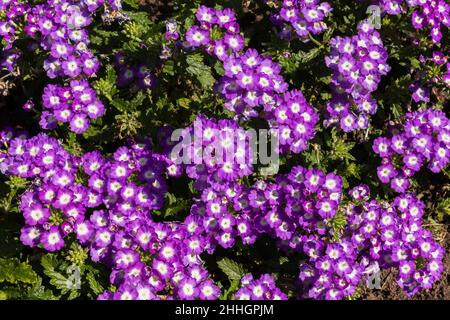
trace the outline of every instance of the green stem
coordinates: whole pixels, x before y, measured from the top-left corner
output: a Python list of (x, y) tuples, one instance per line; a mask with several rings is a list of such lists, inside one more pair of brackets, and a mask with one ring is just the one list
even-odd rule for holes
[(321, 48), (323, 47), (323, 44), (321, 43), (317, 40), (310, 34), (309, 33), (309, 37), (311, 41), (312, 41)]

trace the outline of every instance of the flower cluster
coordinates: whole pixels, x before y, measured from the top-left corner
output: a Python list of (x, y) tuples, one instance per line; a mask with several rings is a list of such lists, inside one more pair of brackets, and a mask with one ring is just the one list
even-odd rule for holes
[[(206, 47), (207, 52), (215, 56), (224, 63), (225, 74), (219, 82), (218, 89), (225, 97), (228, 100), (224, 107), (230, 110), (248, 117), (254, 117), (258, 114), (252, 110), (253, 108), (262, 104), (267, 100), (271, 98), (271, 93), (280, 93), (286, 91), (287, 85), (280, 74), (281, 68), (270, 59), (262, 56), (254, 49), (249, 49), (243, 53), (239, 52), (244, 49), (244, 42), (243, 37), (239, 34), (240, 28), (236, 22), (235, 13), (230, 9), (222, 10), (216, 10), (202, 6), (198, 10), (196, 14), (197, 19), (200, 23), (200, 26), (194, 26), (189, 29), (186, 34), (186, 38), (190, 46), (197, 47), (201, 45)], [(225, 34), (220, 40), (211, 40), (211, 34), (216, 30), (212, 28), (215, 24), (226, 29)]]
[[(87, 28), (92, 22), (92, 15), (105, 4), (105, 0), (82, 1), (78, 0), (66, 0), (62, 1), (50, 0), (37, 4), (23, 4), (16, 0), (10, 1), (3, 0), (0, 5), (2, 10), (6, 12), (7, 21), (0, 21), (0, 34), (7, 44), (4, 58), (0, 64), (11, 71), (19, 55), (18, 51), (14, 49), (13, 45), (16, 39), (15, 32), (21, 30), (36, 42), (29, 49), (34, 51), (40, 47), (46, 54), (46, 58), (43, 64), (49, 78), (61, 77), (65, 79), (82, 81), (94, 75), (100, 67), (99, 61), (88, 48), (89, 38)], [(87, 104), (79, 105), (75, 104), (71, 111), (64, 110), (63, 118), (67, 116), (71, 117), (74, 113), (80, 112), (71, 123), (70, 128), (73, 132), (82, 133), (90, 126), (83, 107)], [(56, 120), (70, 123), (71, 119), (60, 120), (62, 116), (46, 111), (41, 114), (41, 124), (44, 129), (53, 128), (56, 124)], [(108, 0), (108, 5), (116, 10), (121, 8), (120, 1)], [(52, 91), (54, 86), (48, 85), (45, 91)], [(94, 95), (91, 101), (99, 101)], [(94, 117), (102, 116), (102, 111)], [(88, 89), (87, 84), (82, 85)]]
[(332, 173), (328, 174), (316, 169), (307, 169), (300, 166), (294, 166), (289, 174), (278, 175), (274, 183), (268, 183), (264, 181), (258, 181), (245, 195), (246, 206), (242, 206), (242, 212), (250, 217), (253, 222), (253, 228), (259, 233), (266, 233), (279, 240), (282, 248), (301, 251), (302, 236), (303, 232), (326, 234), (325, 223), (335, 216), (342, 197), (342, 179)]
[(271, 275), (267, 274), (263, 274), (259, 279), (254, 279), (253, 274), (245, 274), (241, 279), (241, 288), (233, 296), (238, 300), (287, 300), (287, 295), (282, 292), (276, 285), (274, 279)]
[[(227, 28), (227, 24), (221, 24), (222, 16), (222, 11), (218, 11), (205, 7), (200, 7), (196, 14), (197, 20), (201, 23), (200, 27), (194, 26), (188, 31), (186, 37), (190, 45), (194, 47), (202, 45), (206, 46), (206, 50), (223, 61), (225, 73), (217, 85), (217, 89), (226, 99), (224, 106), (229, 110), (234, 112), (245, 119), (258, 117), (263, 110), (265, 118), (269, 123), (271, 129), (277, 130), (281, 140), (281, 152), (291, 151), (297, 153), (307, 149), (308, 141), (315, 135), (315, 126), (318, 121), (318, 116), (314, 109), (310, 106), (299, 90), (288, 91), (288, 85), (281, 74), (281, 67), (269, 57), (263, 56), (255, 49), (250, 49), (240, 52), (244, 48), (243, 43), (232, 47), (226, 35), (223, 39), (224, 44), (218, 40), (212, 40), (209, 36), (213, 31), (212, 26), (216, 23)], [(228, 21), (232, 21), (233, 35), (238, 36), (239, 25), (235, 23), (234, 11), (227, 10)], [(202, 43), (193, 40), (196, 36), (199, 40), (203, 34)]]
[[(74, 234), (79, 242), (89, 247), (92, 261), (105, 263), (113, 269), (109, 280), (119, 288), (115, 293), (106, 292), (98, 298), (129, 299), (166, 299), (168, 289), (175, 291), (172, 298), (187, 299), (199, 298), (206, 299), (216, 299), (221, 291), (209, 278), (207, 271), (203, 267), (199, 255), (204, 249), (205, 240), (195, 234), (191, 224), (169, 223), (155, 223), (148, 212), (161, 208), (166, 187), (163, 175), (167, 166), (168, 159), (149, 150), (147, 144), (136, 144), (131, 147), (120, 147), (111, 158), (106, 158), (96, 151), (88, 153), (79, 158), (68, 154), (57, 140), (41, 134), (33, 138), (13, 137), (9, 131), (2, 134), (2, 142), (9, 145), (6, 158), (2, 160), (2, 167), (6, 173), (33, 180), (32, 186), (21, 198), (20, 208), (24, 215), (26, 224), (21, 231), (21, 241), (28, 246), (40, 246), (49, 251), (60, 250), (64, 245), (64, 240)], [(149, 254), (154, 256), (150, 267), (143, 262)]]
[[(272, 61), (271, 57), (262, 57), (255, 48), (241, 52), (244, 48), (243, 37), (239, 34), (240, 26), (236, 23), (235, 13), (230, 8), (223, 11), (201, 6), (195, 15), (201, 26), (193, 26), (186, 32), (186, 39), (191, 47), (205, 46), (207, 52), (215, 56), (223, 62), (225, 72), (217, 86), (218, 90), (226, 99), (225, 108), (247, 118), (257, 117), (258, 113), (255, 108), (261, 105), (266, 105), (272, 109), (276, 94), (287, 92), (288, 86), (281, 75), (281, 67)], [(215, 24), (226, 29), (225, 35), (220, 40), (212, 40), (211, 35), (214, 31)]]
[(434, 65), (438, 66), (439, 70), (445, 67), (445, 71), (443, 73), (442, 77), (438, 77), (434, 79), (436, 81), (434, 82), (442, 81), (446, 86), (450, 87), (450, 62), (448, 62), (448, 59), (446, 55), (441, 51), (434, 51), (432, 54), (431, 58), (428, 59), (431, 60)]
[[(212, 231), (193, 213), (182, 223), (155, 223), (148, 212), (162, 208), (166, 186), (162, 173), (174, 174), (168, 158), (151, 152), (146, 144), (136, 144), (131, 147), (120, 147), (111, 158), (106, 158), (96, 151), (84, 154), (80, 159), (67, 153), (58, 141), (43, 134), (30, 139), (15, 137), (10, 131), (2, 133), (2, 142), (8, 145), (7, 156), (1, 163), (4, 172), (33, 180), (33, 187), (22, 196), (20, 208), (24, 215), (26, 223), (21, 232), (21, 241), (28, 246), (40, 246), (49, 251), (56, 251), (64, 247), (64, 239), (74, 234), (77, 240), (89, 248), (92, 261), (105, 263), (112, 268), (110, 282), (119, 288), (116, 292), (106, 292), (98, 297), (102, 299), (217, 299), (220, 293), (219, 289), (212, 281), (203, 266), (199, 255), (206, 250), (213, 250)], [(226, 132), (225, 122), (215, 123), (203, 119), (206, 130), (212, 130), (211, 125)], [(225, 230), (227, 217), (216, 214)], [(147, 255), (152, 255), (151, 266), (145, 263)], [(203, 173), (204, 178), (215, 175)]]
[(69, 123), (69, 127), (71, 131), (80, 134), (86, 131), (89, 127), (89, 119), (96, 119), (102, 116), (105, 112), (105, 108), (101, 101), (97, 98), (96, 92), (90, 86), (88, 81), (84, 80), (72, 80), (67, 86), (55, 85), (48, 85), (44, 90), (42, 98), (43, 107), (49, 110), (42, 112), (40, 126), (45, 129), (55, 129), (57, 120), (62, 123)]
[[(44, 234), (46, 229), (51, 228), (55, 229), (57, 222), (63, 221), (60, 231), (70, 233), (74, 231), (81, 242), (91, 241), (91, 254), (102, 252), (106, 254), (113, 232), (127, 220), (135, 215), (145, 215), (147, 210), (153, 210), (161, 208), (166, 187), (162, 174), (165, 169), (165, 163), (160, 156), (149, 151), (145, 145), (137, 144), (131, 148), (121, 147), (114, 154), (112, 159), (105, 158), (97, 151), (87, 153), (80, 158), (70, 155), (57, 140), (44, 134), (28, 139), (19, 137), (11, 139), (7, 152), (8, 156), (4, 161), (7, 173), (33, 180), (33, 187), (22, 196), (20, 207), (23, 212), (27, 225), (22, 231), (22, 240), (26, 245), (34, 246), (40, 243), (49, 251), (59, 250), (63, 243), (61, 237), (57, 247), (53, 248), (39, 235)], [(86, 213), (104, 205), (109, 211), (97, 210), (88, 218)], [(133, 175), (139, 176), (140, 184), (130, 181)], [(96, 225), (96, 221), (104, 221)], [(104, 238), (101, 232), (105, 232)]]
[[(331, 171), (296, 165), (296, 157), (288, 157), (282, 174), (261, 178), (255, 174), (265, 143), (257, 140), (256, 131), (242, 129), (262, 120), (262, 125), (276, 132), (276, 153), (302, 153), (314, 135), (319, 116), (300, 90), (290, 88), (282, 75), (281, 68), (272, 58), (246, 46), (233, 10), (200, 6), (195, 15), (198, 23), (189, 28), (181, 45), (177, 22), (167, 20), (162, 60), (171, 57), (171, 49), (200, 48), (223, 64), (223, 74), (215, 88), (225, 100), (225, 107), (236, 114), (233, 119), (213, 119), (201, 114), (186, 128), (173, 130), (169, 127), (157, 128), (159, 145), (154, 147), (150, 138), (130, 140), (107, 156), (96, 149), (67, 148), (64, 142), (43, 133), (30, 138), (27, 133), (10, 129), (0, 130), (0, 173), (17, 179), (25, 189), (19, 196), (18, 208), (25, 222), (20, 231), (20, 241), (26, 246), (56, 253), (74, 243), (81, 244), (93, 262), (105, 264), (110, 271), (110, 287), (97, 298), (127, 300), (218, 299), (222, 293), (202, 260), (207, 254), (238, 247), (238, 252), (260, 239), (272, 239), (283, 258), (300, 257), (297, 286), (300, 298), (339, 299), (352, 296), (365, 277), (392, 268), (397, 271), (397, 283), (410, 296), (423, 289), (429, 289), (442, 275), (444, 250), (422, 223), (426, 205), (408, 190), (413, 176), (424, 166), (437, 174), (450, 163), (450, 121), (443, 111), (428, 109), (407, 113), (403, 125), (390, 128), (388, 135), (376, 138), (371, 149), (383, 159), (377, 170), (378, 178), (400, 194), (391, 201), (374, 200), (365, 184), (344, 189), (344, 179)], [(25, 33), (30, 40), (28, 50), (37, 54), (44, 53), (44, 69), (55, 84), (46, 84), (42, 96), (41, 128), (52, 131), (62, 122), (75, 134), (86, 133), (91, 121), (102, 116), (106, 110), (87, 80), (97, 73), (100, 63), (90, 50), (88, 29), (100, 8), (104, 8), (103, 23), (108, 26), (117, 14), (123, 19), (120, 0), (44, 0), (40, 1), (0, 0), (1, 67), (12, 75), (23, 48), (18, 36)], [(332, 71), (331, 85), (332, 99), (328, 103), (326, 125), (338, 124), (344, 132), (368, 128), (370, 115), (376, 114), (377, 103), (372, 94), (389, 71), (388, 56), (380, 35), (369, 21), (362, 21), (355, 36), (331, 38), (331, 53), (324, 61)], [(292, 38), (295, 34), (304, 42), (328, 28), (324, 21), (333, 8), (320, 0), (283, 0), (280, 11), (271, 18), (282, 29), (281, 36)], [(442, 0), (380, 0), (388, 14), (401, 14), (403, 2), (414, 8), (413, 23), (418, 30), (430, 25), (433, 42), (440, 43), (442, 26), (449, 26), (449, 5)], [(239, 300), (284, 300), (289, 297), (276, 284), (275, 277), (257, 270), (258, 280), (251, 274), (244, 275), (232, 297)], [(119, 51), (114, 58), (119, 87), (130, 86), (131, 91), (152, 88), (156, 79), (148, 68)], [(168, 192), (173, 180), (181, 177), (189, 179), (188, 200), (184, 198), (173, 215), (172, 198), (181, 199)], [(442, 66), (448, 69), (442, 80), (450, 86), (450, 64), (442, 51), (435, 51), (432, 57), (435, 82)], [(430, 103), (431, 89), (416, 81), (409, 88), (415, 102)], [(26, 112), (36, 109), (30, 98), (22, 107)], [(166, 195), (170, 199), (169, 208), (164, 208)], [(420, 56), (418, 61), (424, 64), (427, 58)]]
[(348, 223), (338, 243), (327, 243), (319, 239), (311, 238), (307, 252), (310, 257), (310, 261), (301, 264), (299, 279), (303, 288), (303, 295), (317, 299), (341, 299), (354, 293), (357, 285), (365, 275), (376, 275), (382, 269), (397, 268), (398, 272), (397, 282), (407, 295), (412, 296), (420, 290), (431, 288), (432, 284), (440, 278), (443, 268), (442, 260), (445, 250), (434, 241), (431, 232), (422, 227), (422, 217), (425, 205), (412, 194), (404, 194), (394, 199), (393, 203), (380, 203), (374, 200), (362, 200), (360, 190), (368, 197), (368, 186), (360, 186), (358, 191), (354, 189), (351, 193), (355, 202), (344, 206)]
[[(246, 165), (233, 165), (233, 161), (221, 161), (208, 155), (218, 149), (214, 144), (217, 140), (221, 147), (228, 146), (225, 152), (230, 151), (231, 159), (237, 155), (252, 154), (248, 145), (234, 146), (235, 137), (242, 139), (244, 135), (233, 121), (220, 120), (218, 124), (210, 120), (199, 117), (193, 127), (179, 135), (184, 138), (181, 145), (184, 155), (188, 155), (185, 168), (188, 176), (195, 181), (194, 186), (200, 193), (199, 198), (195, 198), (186, 222), (195, 225), (198, 231), (210, 238), (205, 247), (209, 253), (213, 252), (217, 244), (224, 248), (231, 248), (239, 236), (244, 244), (253, 244), (261, 233), (267, 233), (280, 240), (286, 247), (296, 248), (300, 230), (316, 231), (323, 232), (323, 221), (333, 217), (341, 200), (342, 188), (342, 179), (334, 174), (325, 175), (321, 170), (310, 170), (300, 167), (294, 167), (289, 175), (277, 175), (276, 183), (270, 184), (262, 180), (247, 188), (237, 180), (252, 173), (250, 158), (238, 161)], [(207, 150), (208, 154), (200, 155), (201, 150)], [(193, 136), (200, 142), (186, 138)], [(179, 157), (180, 150), (176, 150), (175, 155)], [(223, 133), (231, 133), (233, 139)], [(225, 165), (230, 167), (224, 172)], [(180, 169), (172, 169), (179, 173)]]
[[(230, 207), (240, 208), (239, 197), (245, 189), (237, 180), (253, 173), (253, 147), (250, 143), (250, 136), (232, 120), (223, 120), (215, 121), (199, 115), (192, 125), (181, 132), (179, 136), (183, 140), (174, 147), (173, 142), (165, 144), (173, 162), (168, 168), (169, 174), (175, 176), (184, 170), (189, 178), (194, 180), (193, 186), (199, 193), (199, 197), (194, 199), (194, 203), (190, 210), (190, 214), (185, 221), (195, 233), (204, 235), (209, 240), (203, 246), (209, 253), (213, 252), (217, 244), (224, 248), (231, 248), (235, 243), (236, 237), (240, 236), (243, 242), (248, 244), (254, 242), (256, 238), (251, 231), (249, 218), (245, 215), (234, 215)], [(183, 159), (183, 164), (176, 163), (176, 159)]]
[[(223, 10), (210, 8), (205, 6), (200, 6), (195, 15), (197, 20), (200, 24), (200, 26), (194, 25), (187, 31), (185, 37), (188, 44), (192, 47), (205, 47), (208, 52), (223, 61), (227, 59), (231, 53), (236, 53), (240, 51), (244, 48), (244, 39), (240, 33), (240, 28), (236, 21), (236, 17), (234, 11), (231, 9), (225, 9)], [(214, 34), (221, 34), (217, 38), (212, 35)]]
[(148, 89), (154, 86), (156, 79), (149, 69), (145, 64), (131, 65), (127, 63), (123, 52), (116, 53), (114, 61), (115, 67), (118, 71), (118, 76), (117, 85), (120, 87), (125, 87), (130, 85), (134, 85), (138, 88), (143, 90)]
[[(187, 31), (186, 36), (187, 43), (192, 47), (203, 47), (210, 54), (223, 61), (225, 72), (218, 85), (218, 90), (227, 100), (224, 107), (247, 118), (256, 117), (258, 113), (253, 109), (263, 103), (265, 93), (269, 98), (271, 93), (284, 92), (287, 86), (280, 74), (281, 68), (269, 58), (264, 58), (255, 49), (250, 49), (245, 52), (241, 53), (244, 48), (244, 39), (240, 33), (240, 28), (236, 21), (235, 13), (232, 9), (218, 10), (202, 6), (197, 10), (196, 17), (201, 26), (194, 25)], [(218, 40), (214, 40), (213, 33), (223, 32)]]
[(89, 51), (88, 46), (89, 40), (86, 28), (92, 23), (92, 19), (91, 15), (102, 5), (104, 1), (77, 1), (73, 0), (61, 1), (48, 0), (46, 3), (35, 5), (31, 7), (26, 17), (24, 29), (27, 34), (38, 41), (39, 46), (49, 54), (44, 64), (47, 75), (51, 78), (61, 77), (74, 78), (80, 76), (89, 77), (96, 73), (99, 67), (99, 63), (96, 57)]
[[(142, 217), (130, 222), (128, 228), (135, 229), (126, 237), (121, 237), (115, 241), (122, 243), (115, 255), (115, 267), (110, 277), (111, 282), (119, 288), (114, 292), (106, 291), (97, 298), (102, 299), (129, 300), (164, 300), (173, 299), (192, 300), (196, 299), (207, 300), (216, 300), (220, 294), (220, 290), (211, 279), (200, 258), (199, 254), (203, 252), (204, 239), (195, 235), (188, 225), (177, 223), (154, 223)], [(151, 266), (147, 265), (142, 260), (150, 254), (153, 256)]]
[(30, 10), (30, 6), (25, 3), (21, 3), (17, 0), (0, 0), (0, 11), (4, 12), (4, 20), (0, 20), (0, 38), (4, 45), (1, 49), (0, 54), (0, 66), (10, 72), (13, 71), (20, 56), (20, 51), (14, 48), (14, 42), (17, 40), (16, 31), (18, 31), (18, 25), (26, 13)]
[(329, 243), (317, 237), (310, 237), (304, 246), (310, 260), (300, 263), (299, 282), (300, 290), (302, 298), (310, 298), (322, 300), (339, 300), (354, 294), (356, 287), (360, 282), (365, 270), (364, 265), (358, 258), (359, 251), (355, 245), (350, 241), (346, 239), (342, 239), (336, 243)]
[(281, 97), (278, 96), (277, 107), (271, 110), (267, 110), (267, 117), (270, 127), (277, 130), (280, 147), (279, 148), (282, 153), (290, 151), (294, 153), (300, 153), (308, 148), (308, 142), (315, 136), (315, 127), (319, 120), (319, 116), (305, 98), (300, 90), (291, 90)]
[[(203, 159), (200, 164), (184, 166), (189, 176), (200, 193), (184, 222), (154, 222), (149, 212), (162, 207), (165, 190), (164, 171), (175, 177), (181, 173), (168, 157), (151, 152), (147, 143), (119, 148), (110, 159), (95, 151), (76, 158), (66, 152), (58, 141), (43, 134), (30, 139), (6, 129), (0, 136), (2, 144), (8, 145), (7, 154), (0, 160), (2, 172), (32, 179), (32, 187), (22, 195), (20, 206), (26, 223), (21, 232), (21, 241), (30, 247), (39, 245), (51, 252), (64, 247), (64, 240), (73, 234), (79, 242), (89, 247), (92, 260), (105, 263), (113, 269), (109, 281), (118, 288), (115, 292), (105, 291), (98, 299), (217, 299), (221, 292), (211, 279), (200, 257), (203, 252), (213, 253), (217, 243), (227, 249), (234, 245), (236, 236), (240, 236), (244, 244), (253, 244), (260, 233), (266, 233), (279, 240), (278, 244), (281, 250), (301, 252), (309, 258), (300, 264), (299, 285), (302, 296), (318, 299), (338, 299), (352, 295), (365, 274), (381, 269), (396, 267), (399, 271), (397, 282), (409, 296), (424, 288), (430, 288), (442, 273), (443, 250), (433, 239), (431, 233), (423, 228), (422, 221), (425, 205), (412, 194), (403, 194), (395, 199), (392, 204), (370, 200), (369, 188), (363, 184), (348, 191), (353, 201), (343, 206), (342, 179), (334, 174), (296, 166), (287, 174), (278, 175), (273, 183), (261, 180), (247, 188), (236, 179), (250, 174), (251, 170), (236, 176), (219, 176), (220, 166), (208, 173), (209, 162)], [(242, 286), (235, 294), (235, 299), (287, 299), (286, 295), (277, 288), (272, 277), (266, 274), (256, 281), (250, 274), (242, 277)], [(211, 139), (210, 130), (221, 143), (228, 140), (220, 134), (235, 125), (230, 122), (219, 123), (200, 117), (202, 139)], [(330, 241), (337, 231), (330, 228), (330, 223), (338, 213), (346, 216), (347, 224), (340, 233), (338, 242)]]
[(377, 102), (371, 97), (371, 93), (376, 90), (381, 79), (381, 75), (386, 75), (390, 69), (386, 62), (388, 57), (387, 52), (383, 45), (380, 35), (369, 21), (364, 21), (358, 25), (358, 34), (351, 37), (338, 37), (331, 39), (331, 51), (330, 56), (326, 57), (326, 65), (332, 69), (333, 73), (331, 83), (333, 94), (332, 100), (327, 105), (327, 109), (329, 116), (325, 123), (329, 125), (339, 122), (340, 127), (346, 132), (367, 128), (369, 124), (369, 116), (374, 114), (377, 109)]
[(227, 109), (245, 117), (246, 118), (257, 117), (259, 113), (256, 107), (263, 105), (264, 109), (271, 110), (276, 107), (276, 99), (278, 95), (287, 91), (288, 85), (280, 74), (281, 68), (278, 64), (274, 63), (270, 57), (265, 57), (261, 55), (254, 49), (249, 49), (242, 54), (233, 55), (224, 62), (225, 75), (219, 81), (218, 86), (218, 90), (227, 100), (224, 105)]
[(406, 120), (401, 130), (395, 130), (391, 136), (387, 137), (379, 137), (374, 140), (373, 148), (374, 152), (382, 158), (382, 162), (377, 171), (379, 179), (384, 183), (391, 183), (392, 189), (400, 193), (404, 192), (409, 188), (410, 184), (409, 178), (427, 164), (429, 169), (435, 173), (441, 171), (450, 161), (450, 121), (441, 110), (427, 109), (422, 111), (418, 111), (406, 114)]
[[(324, 20), (332, 10), (332, 8), (328, 2), (320, 2), (320, 0), (309, 1), (305, 0), (283, 0), (281, 8), (279, 12), (271, 16), (271, 19), (274, 24), (282, 27), (280, 34), (280, 38), (291, 39), (295, 35), (304, 41), (309, 40), (310, 34), (319, 34), (326, 30), (327, 26)], [(266, 0), (266, 2), (271, 2), (271, 0)]]
[(405, 0), (407, 1), (399, 0), (380, 0), (380, 3), (385, 12), (392, 15), (397, 15), (402, 13), (406, 5), (414, 9), (411, 19), (412, 19), (412, 24), (415, 29), (423, 29), (429, 27), (430, 29), (430, 35), (434, 43), (440, 43), (442, 38), (442, 33), (441, 29), (444, 27), (450, 27), (450, 5), (444, 0)]
[(185, 155), (183, 151), (183, 162), (187, 165), (186, 172), (189, 177), (198, 181), (197, 188), (201, 190), (207, 185), (200, 186), (201, 182), (222, 181), (233, 181), (239, 178), (249, 175), (253, 172), (253, 152), (249, 135), (244, 129), (240, 128), (237, 122), (233, 120), (218, 120), (210, 119), (202, 115), (198, 115), (192, 126), (185, 129), (181, 135), (182, 140), (180, 146), (186, 151)]

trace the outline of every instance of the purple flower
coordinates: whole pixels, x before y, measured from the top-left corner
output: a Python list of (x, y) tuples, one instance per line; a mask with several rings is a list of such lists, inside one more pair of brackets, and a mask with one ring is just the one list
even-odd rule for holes
[(328, 28), (324, 20), (332, 10), (331, 6), (327, 2), (295, 0), (283, 0), (281, 10), (271, 16), (272, 22), (277, 26), (281, 26), (282, 29), (278, 35), (282, 38), (292, 38), (292, 28), (295, 31), (297, 36), (302, 40), (306, 40), (310, 34), (319, 34)]
[(72, 118), (70, 122), (70, 130), (78, 134), (84, 133), (89, 127), (89, 122), (86, 116), (81, 114), (75, 114)]
[(41, 239), (41, 242), (44, 248), (49, 251), (52, 252), (59, 250), (63, 247), (64, 247), (64, 240), (60, 232), (58, 227), (54, 226), (52, 226), (49, 231), (43, 232)]
[(191, 46), (196, 47), (209, 44), (210, 40), (210, 36), (208, 31), (201, 29), (197, 26), (193, 26), (187, 31), (186, 35), (186, 39)]
[(429, 89), (423, 87), (418, 84), (417, 84), (409, 86), (412, 93), (412, 98), (416, 103), (419, 102), (424, 102), (428, 103), (430, 100), (430, 93)]
[(43, 230), (37, 226), (31, 226), (29, 227), (23, 227), (21, 230), (20, 241), (24, 244), (28, 246), (33, 247), (37, 246), (40, 242), (42, 240), (40, 240)]
[(330, 55), (325, 58), (326, 65), (332, 69), (333, 73), (331, 82), (332, 98), (327, 104), (328, 118), (325, 122), (325, 125), (331, 125), (338, 124), (344, 132), (350, 132), (355, 130), (366, 129), (369, 124), (369, 115), (375, 114), (377, 107), (376, 101), (371, 97), (371, 93), (376, 90), (380, 81), (382, 75), (386, 75), (391, 68), (386, 64), (388, 56), (387, 52), (384, 47), (379, 33), (367, 21), (363, 21), (358, 26), (358, 33), (351, 37), (338, 37), (331, 39), (331, 50)]

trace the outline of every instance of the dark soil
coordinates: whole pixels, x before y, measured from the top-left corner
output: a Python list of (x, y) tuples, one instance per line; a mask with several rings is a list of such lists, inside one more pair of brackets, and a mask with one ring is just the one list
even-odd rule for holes
[(149, 16), (150, 20), (155, 21), (159, 20), (164, 19), (170, 16), (171, 11), (172, 12), (174, 4), (173, 1), (165, 0), (141, 0), (137, 3), (142, 7), (144, 8), (149, 12)]

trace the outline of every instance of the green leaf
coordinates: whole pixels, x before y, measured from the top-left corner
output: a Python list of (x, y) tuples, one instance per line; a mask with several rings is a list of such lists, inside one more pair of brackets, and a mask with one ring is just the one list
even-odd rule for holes
[(230, 259), (226, 258), (223, 258), (217, 262), (218, 266), (227, 276), (231, 283), (234, 281), (239, 281), (246, 272), (243, 266), (240, 264)]
[(186, 70), (188, 73), (196, 78), (204, 89), (211, 89), (215, 82), (215, 78), (212, 76), (212, 72), (210, 67), (204, 64), (203, 60), (203, 56), (199, 54), (195, 54), (187, 56), (186, 61), (188, 66), (187, 66)]
[(0, 208), (2, 208), (4, 212), (8, 213), (14, 210), (12, 207), (13, 201), (15, 198), (19, 190), (26, 188), (29, 182), (25, 179), (15, 176), (11, 176), (8, 181), (5, 182), (6, 185), (9, 186), (10, 191), (9, 192), (7, 196), (6, 196), (2, 199), (0, 199)]
[(306, 163), (310, 166), (321, 168), (322, 168), (322, 164), (321, 164), (323, 157), (324, 159), (324, 154), (319, 143), (312, 143), (310, 148), (303, 153), (303, 155), (305, 158)]
[(78, 290), (71, 290), (69, 295), (67, 299), (70, 300), (76, 299), (76, 298), (80, 296), (80, 291)]
[[(63, 295), (70, 292), (68, 299), (73, 299), (79, 296), (75, 293), (72, 291), (79, 291), (73, 288), (73, 281), (71, 278), (64, 275), (57, 271), (56, 269), (60, 264), (55, 254), (48, 254), (41, 258), (41, 264), (44, 269), (44, 274), (50, 278), (50, 283), (56, 288), (60, 290)], [(63, 266), (66, 263), (62, 263)]]
[(185, 109), (189, 109), (189, 108), (191, 101), (190, 99), (186, 98), (181, 98), (177, 99), (177, 106), (178, 106)]
[(42, 284), (42, 280), (43, 279), (39, 278), (35, 285), (29, 290), (27, 299), (38, 300), (56, 300), (59, 298), (55, 296), (51, 290), (45, 288)]
[(356, 144), (353, 142), (346, 142), (342, 137), (337, 135), (335, 130), (333, 130), (332, 133), (332, 138), (329, 142), (328, 140), (328, 144), (332, 149), (332, 151), (330, 157), (331, 160), (350, 160), (354, 161), (356, 160), (352, 154), (350, 152)]
[(450, 165), (447, 165), (449, 166), (445, 167), (442, 171), (444, 175), (446, 175), (449, 179), (450, 177)]
[(234, 292), (238, 289), (240, 284), (240, 280), (233, 280), (231, 283), (230, 287), (226, 290), (224, 290), (219, 298), (219, 300), (231, 300), (233, 299), (232, 294)]
[(218, 75), (223, 76), (225, 72), (223, 65), (224, 64), (220, 61), (216, 61), (216, 63), (214, 65), (214, 69)]
[(138, 9), (139, 8), (139, 4), (137, 0), (123, 0), (123, 2), (129, 6), (134, 9)]
[(300, 57), (299, 58), (299, 62), (302, 63), (307, 63), (319, 56), (320, 52), (321, 52), (321, 48), (319, 47), (320, 48), (315, 48), (305, 53)]
[(139, 91), (133, 99), (128, 103), (127, 107), (127, 111), (139, 109), (137, 108), (141, 106), (146, 98), (146, 94), (142, 91)]
[(28, 283), (30, 284), (35, 282), (37, 277), (36, 273), (34, 271), (31, 266), (23, 262), (16, 267), (14, 271), (14, 275), (15, 279), (24, 283)]
[(358, 179), (362, 178), (361, 177), (360, 172), (360, 167), (353, 162), (352, 163), (348, 163), (345, 167), (343, 171), (344, 171), (346, 177), (354, 177)]
[(23, 293), (21, 289), (17, 287), (6, 286), (8, 287), (2, 287), (2, 291), (0, 291), (0, 296), (3, 296), (4, 299), (3, 300), (9, 299), (10, 300), (18, 300), (22, 298), (23, 298)]
[(46, 270), (54, 270), (58, 265), (58, 261), (56, 255), (52, 254), (45, 254), (41, 259), (41, 264), (45, 271)]
[(101, 294), (104, 290), (103, 286), (98, 282), (95, 276), (92, 272), (88, 271), (86, 275), (86, 278), (89, 284), (89, 286), (95, 295), (97, 295)]
[(172, 60), (167, 60), (164, 65), (162, 71), (163, 73), (168, 75), (173, 76), (175, 75), (175, 68), (174, 61)]
[(289, 258), (284, 256), (281, 256), (279, 259), (279, 264), (282, 265), (282, 264), (287, 263), (289, 262)]
[(186, 30), (193, 26), (195, 23), (195, 16), (193, 15), (188, 15), (186, 19), (185, 20), (184, 25), (184, 29), (186, 29)]
[(347, 223), (347, 218), (344, 211), (340, 210), (331, 220), (330, 218), (329, 224), (331, 227), (333, 231), (333, 236), (336, 241), (338, 241), (340, 237), (341, 233), (344, 229)]
[(413, 57), (408, 57), (408, 58), (410, 61), (412, 67), (418, 69), (420, 68), (421, 64), (419, 60), (417, 58)]
[(37, 280), (37, 276), (31, 266), (24, 262), (20, 262), (18, 258), (12, 258), (6, 259), (0, 258), (0, 283), (4, 282), (8, 282), (12, 284), (15, 284), (19, 282), (28, 284), (32, 284)]
[(89, 39), (92, 44), (100, 47), (101, 46), (109, 46), (112, 39), (118, 37), (119, 35), (117, 31), (103, 30), (102, 30), (98, 28), (94, 28), (91, 33)]
[(445, 198), (438, 203), (435, 209), (435, 211), (437, 215), (439, 220), (443, 220), (444, 217), (450, 215), (450, 198)]
[(113, 65), (110, 64), (106, 66), (106, 77), (102, 79), (96, 80), (93, 84), (94, 89), (101, 95), (105, 97), (111, 102), (114, 100), (114, 96), (118, 93), (117, 85), (116, 87), (117, 76)]
[(391, 110), (394, 117), (396, 119), (400, 118), (402, 116), (403, 112), (402, 108), (400, 104), (392, 104), (392, 106)]
[(12, 189), (19, 189), (24, 188), (28, 185), (28, 181), (26, 179), (16, 176), (11, 176), (8, 181), (5, 182), (5, 184), (9, 186)]

